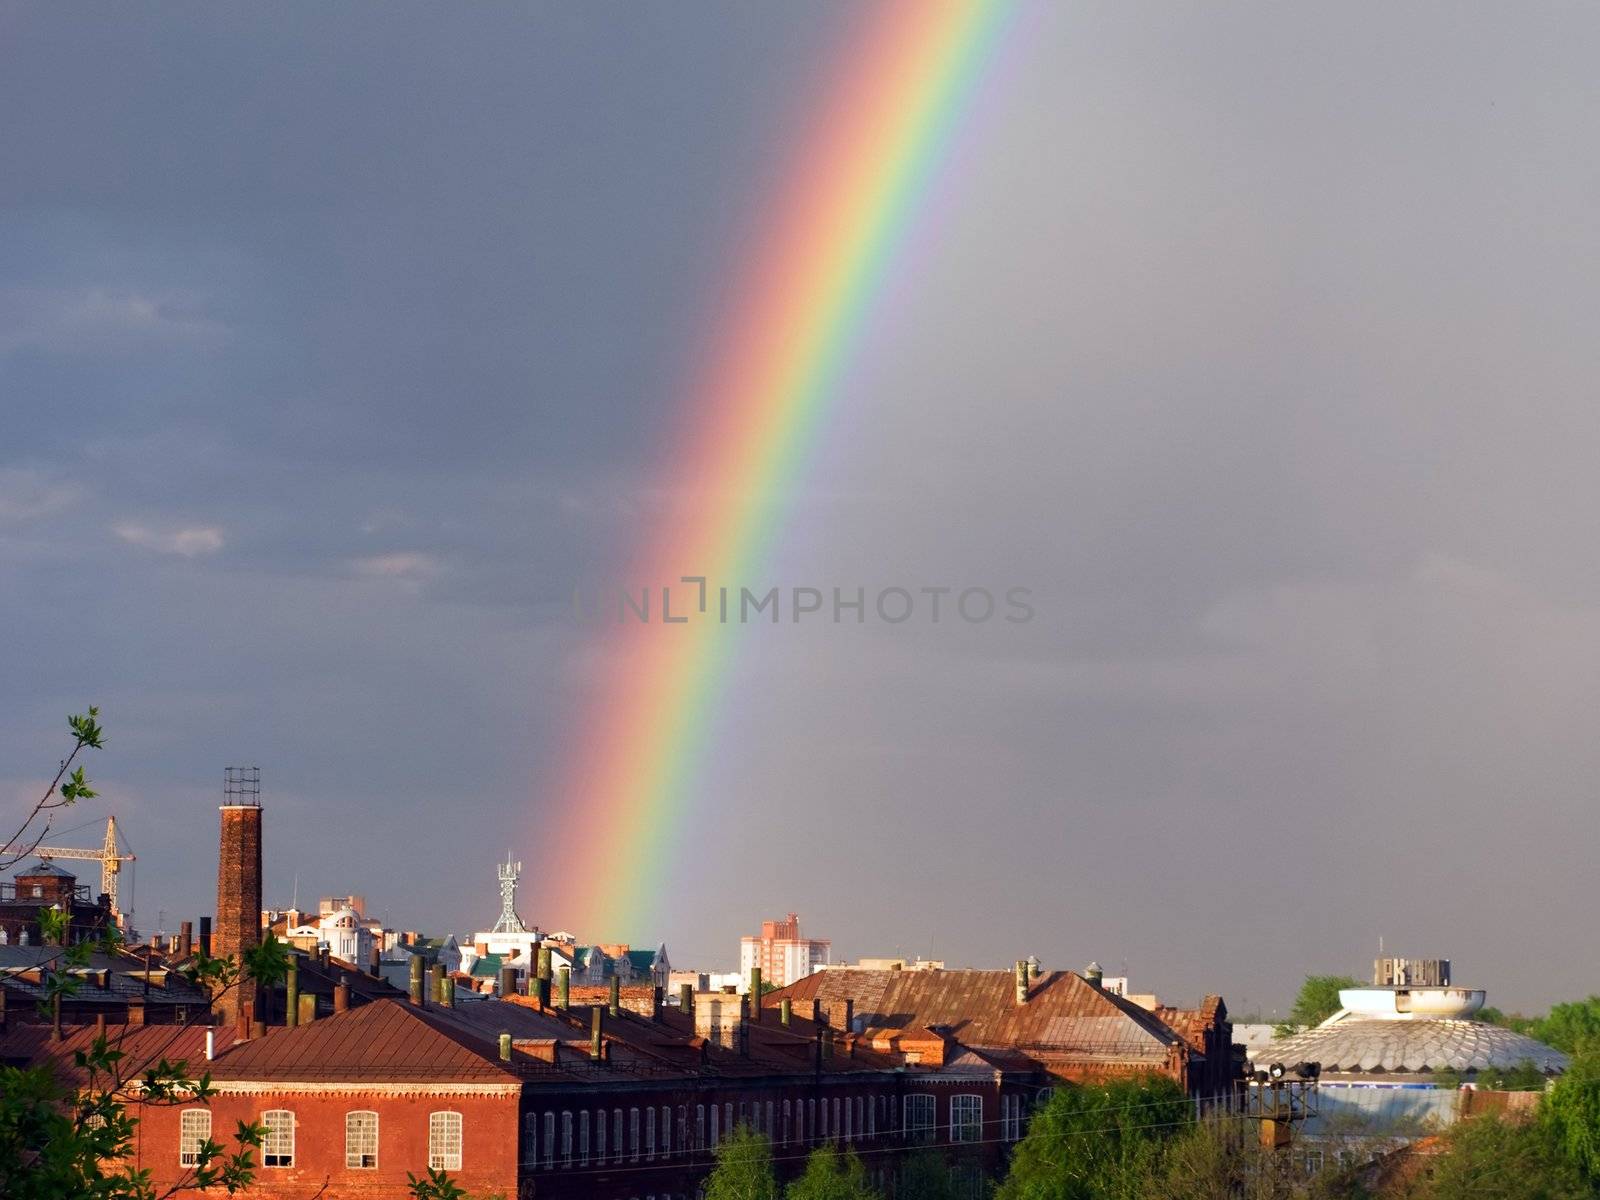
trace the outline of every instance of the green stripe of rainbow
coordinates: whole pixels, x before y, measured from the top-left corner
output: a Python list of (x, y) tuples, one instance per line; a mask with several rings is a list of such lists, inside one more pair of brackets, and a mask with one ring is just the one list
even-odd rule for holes
[[(848, 55), (762, 231), (754, 268), (737, 294), (733, 319), (715, 332), (711, 375), (694, 393), (690, 422), (672, 460), (677, 495), (696, 499), (662, 521), (627, 576), (630, 587), (672, 585), (683, 575), (704, 575), (715, 585), (758, 584), (786, 502), (891, 264), (1005, 24), (1011, 5), (1000, 0), (891, 0), (874, 13), (867, 34)], [(563, 898), (555, 907), (593, 938), (641, 934), (690, 807), (689, 789), (704, 755), (738, 629), (693, 619), (688, 625), (643, 624), (619, 630), (613, 680), (568, 753), (563, 805), (572, 818), (559, 841)]]

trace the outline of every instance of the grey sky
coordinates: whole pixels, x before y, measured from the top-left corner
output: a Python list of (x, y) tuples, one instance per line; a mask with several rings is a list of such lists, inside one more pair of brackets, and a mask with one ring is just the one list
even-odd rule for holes
[[(1193, 6), (1117, 4), (1030, 9), (923, 208), (791, 507), (766, 583), (1032, 586), (1039, 617), (1026, 627), (804, 627), (745, 631), (686, 853), (661, 908), (658, 934), (681, 963), (729, 964), (739, 932), (793, 907), (842, 954), (920, 953), (989, 966), (1032, 952), (1056, 967), (1098, 961), (1178, 1000), (1221, 989), (1235, 1008), (1283, 1005), (1307, 970), (1366, 971), (1380, 935), (1394, 952), (1448, 956), (1498, 1003), (1532, 1005), (1594, 990), (1595, 714), (1600, 696), (1600, 443), (1598, 15), (1581, 6)], [(763, 188), (792, 152), (793, 120), (853, 32), (853, 7), (727, 5), (106, 9), (0, 6), (0, 679), (0, 788), (18, 796), (55, 761), (66, 710), (101, 702), (113, 739), (92, 767), (137, 849), (140, 924), (210, 910), (221, 767), (259, 762), (269, 805), (269, 894), (362, 891), (391, 923), (463, 930), (494, 917), (492, 862), (509, 845), (538, 869), (524, 915), (558, 925), (567, 882), (535, 835), (561, 805), (548, 778), (589, 648), (563, 604), (652, 511), (655, 449), (674, 426)]]

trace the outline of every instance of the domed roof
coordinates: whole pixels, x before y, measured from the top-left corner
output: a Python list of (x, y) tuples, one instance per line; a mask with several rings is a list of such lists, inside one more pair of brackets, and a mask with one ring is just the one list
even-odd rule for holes
[(320, 920), (321, 929), (349, 929), (357, 927), (360, 923), (360, 918), (353, 908), (347, 906), (335, 910), (329, 913)]
[(1255, 1062), (1320, 1062), (1324, 1074), (1427, 1074), (1447, 1070), (1463, 1073), (1491, 1068), (1512, 1069), (1528, 1061), (1549, 1075), (1564, 1071), (1569, 1063), (1566, 1055), (1536, 1040), (1489, 1023), (1474, 1020), (1418, 1018), (1403, 1020), (1358, 1017), (1346, 1015), (1304, 1032), (1267, 1043), (1256, 1051)]

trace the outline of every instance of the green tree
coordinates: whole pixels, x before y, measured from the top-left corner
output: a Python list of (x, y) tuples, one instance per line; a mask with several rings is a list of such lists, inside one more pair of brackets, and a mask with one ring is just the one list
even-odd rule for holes
[(1600, 1192), (1600, 1040), (1581, 1042), (1565, 1072), (1556, 1081), (1540, 1106), (1540, 1123), (1565, 1158)]
[(1172, 1080), (1156, 1075), (1093, 1086), (1056, 1088), (1048, 1104), (1034, 1115), (1027, 1134), (1016, 1148), (1008, 1173), (996, 1200), (1139, 1200), (1164, 1143), (1192, 1121), (1192, 1110), (1182, 1090)]
[[(230, 1151), (208, 1138), (199, 1148), (197, 1163), (174, 1185), (158, 1190), (149, 1171), (131, 1161), (137, 1120), (124, 1100), (136, 1087), (141, 1106), (204, 1104), (214, 1092), (208, 1074), (190, 1077), (185, 1062), (161, 1059), (132, 1079), (124, 1054), (103, 1034), (73, 1057), (77, 1079), (69, 1085), (50, 1066), (0, 1068), (0, 1195), (10, 1200), (56, 1200), (67, 1197), (100, 1200), (156, 1200), (192, 1189), (215, 1188), (231, 1195), (249, 1186), (255, 1176), (255, 1154), (265, 1130), (240, 1122)], [(54, 811), (96, 795), (77, 760), (85, 751), (102, 749), (105, 737), (93, 707), (68, 719), (75, 744), (44, 793), (0, 852), (0, 869), (14, 864), (41, 844)], [(119, 941), (115, 930), (104, 931), (97, 939), (73, 941), (69, 912), (51, 908), (39, 912), (44, 944), (56, 947), (42, 964), (41, 1015), (50, 1016), (82, 983), (71, 971), (87, 967), (95, 950), (115, 952)], [(221, 994), (239, 983), (233, 965), (199, 956), (187, 969), (189, 978)], [(270, 979), (276, 954), (270, 948), (252, 957), (248, 966)]]
[(1364, 986), (1361, 981), (1349, 975), (1314, 975), (1305, 977), (1291, 1011), (1290, 1025), (1301, 1028), (1316, 1026), (1342, 1008), (1339, 997), (1339, 990)]
[(1559, 1004), (1551, 1009), (1548, 1015), (1533, 1022), (1527, 1031), (1538, 1040), (1571, 1054), (1585, 1041), (1600, 1041), (1600, 994), (1583, 1000)]
[(1430, 1174), (1410, 1193), (1419, 1200), (1580, 1200), (1593, 1197), (1571, 1161), (1564, 1155), (1541, 1122), (1520, 1122), (1484, 1115), (1459, 1122), (1445, 1134), (1446, 1151), (1432, 1160)]
[(785, 1188), (785, 1200), (876, 1200), (877, 1194), (869, 1184), (864, 1166), (853, 1150), (841, 1151), (830, 1142), (819, 1147), (808, 1156), (803, 1173)]
[(911, 1200), (961, 1200), (961, 1193), (947, 1163), (936, 1149), (923, 1148), (912, 1151), (899, 1166), (895, 1197)]
[(779, 1190), (774, 1174), (770, 1142), (765, 1136), (741, 1125), (725, 1137), (715, 1150), (716, 1165), (706, 1181), (705, 1200), (778, 1200)]

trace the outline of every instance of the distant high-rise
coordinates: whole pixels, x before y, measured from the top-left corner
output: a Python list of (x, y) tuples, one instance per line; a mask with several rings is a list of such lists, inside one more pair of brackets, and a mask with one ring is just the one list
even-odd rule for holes
[(808, 975), (829, 963), (832, 943), (826, 939), (802, 938), (797, 913), (790, 912), (784, 920), (763, 922), (761, 935), (741, 938), (740, 972), (742, 980), (748, 981), (751, 968), (761, 968), (763, 982), (782, 987)]

